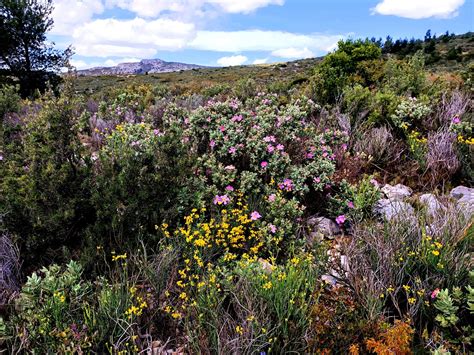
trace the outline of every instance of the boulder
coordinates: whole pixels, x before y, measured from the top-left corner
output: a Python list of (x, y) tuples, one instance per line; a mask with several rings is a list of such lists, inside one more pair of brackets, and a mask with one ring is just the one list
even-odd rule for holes
[(393, 200), (403, 200), (403, 199), (412, 195), (412, 190), (408, 187), (404, 185), (400, 184), (393, 186), (387, 184), (381, 189), (388, 199)]
[(463, 186), (459, 186), (450, 191), (450, 196), (457, 200), (457, 206), (462, 213), (468, 218), (472, 217), (474, 214), (474, 188), (470, 188)]
[(321, 240), (325, 238), (332, 239), (337, 235), (341, 234), (341, 230), (337, 224), (333, 221), (327, 218), (323, 217), (312, 217), (308, 219), (307, 224), (310, 229), (310, 238), (314, 241)]
[(403, 217), (414, 217), (415, 215), (413, 207), (409, 204), (403, 201), (386, 199), (381, 199), (375, 204), (374, 208), (374, 212), (379, 215), (388, 220), (397, 219)]

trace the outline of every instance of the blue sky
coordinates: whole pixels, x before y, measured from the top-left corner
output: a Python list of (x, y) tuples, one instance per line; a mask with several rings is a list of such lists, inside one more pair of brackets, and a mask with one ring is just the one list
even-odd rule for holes
[(55, 26), (48, 37), (59, 46), (73, 45), (76, 53), (72, 62), (78, 69), (103, 65), (114, 65), (121, 62), (136, 61), (146, 58), (153, 58), (212, 66), (220, 66), (277, 62), (323, 55), (334, 48), (338, 40), (344, 38), (373, 37), (422, 38), (428, 28), (434, 33), (441, 34), (448, 30), (455, 33), (463, 33), (473, 30), (474, 16), (474, 0), (80, 0), (54, 0), (55, 8), (53, 15)]

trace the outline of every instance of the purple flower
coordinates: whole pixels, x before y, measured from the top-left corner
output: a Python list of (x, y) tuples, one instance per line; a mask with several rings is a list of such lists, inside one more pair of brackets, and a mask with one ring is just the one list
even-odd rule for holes
[(279, 151), (283, 151), (284, 150), (284, 146), (282, 144), (278, 144), (276, 147)]
[(348, 201), (347, 204), (348, 207), (352, 209), (355, 208), (354, 203), (352, 201)]
[(276, 140), (276, 139), (273, 135), (271, 136), (266, 136), (263, 138), (264, 142), (268, 142), (267, 143), (271, 142), (275, 142)]
[(216, 144), (215, 140), (210, 140), (210, 143), (209, 144), (211, 148), (214, 148)]
[(271, 224), (270, 223), (269, 228), (271, 233), (274, 234), (276, 233), (277, 229), (277, 227), (275, 225)]
[(241, 115), (237, 115), (233, 116), (231, 120), (234, 122), (239, 122), (243, 120), (243, 116)]
[(227, 205), (230, 201), (229, 197), (226, 195), (221, 195), (223, 196), (217, 195), (216, 195), (213, 202), (216, 205)]
[(346, 219), (344, 215), (341, 215), (336, 218), (336, 223), (339, 225), (343, 225)]
[(459, 124), (461, 121), (458, 116), (454, 116), (452, 120), (453, 123), (455, 124)]
[(267, 151), (270, 153), (272, 153), (273, 152), (275, 148), (274, 149), (273, 145), (269, 144), (267, 147)]
[(314, 154), (312, 152), (308, 152), (307, 154), (306, 152), (306, 158), (309, 159), (313, 159), (314, 158)]
[(253, 211), (250, 216), (250, 219), (253, 221), (260, 219), (262, 216), (258, 213), (260, 212), (254, 211)]
[(235, 154), (237, 150), (235, 147), (230, 147), (228, 151), (230, 154)]
[(263, 160), (260, 164), (261, 167), (265, 169), (267, 167), (268, 163), (269, 162), (264, 161)]
[(225, 190), (228, 191), (234, 191), (234, 190), (233, 186), (229, 185), (227, 186), (226, 186)]
[(288, 191), (292, 191), (294, 186), (292, 180), (290, 179), (284, 179), (284, 181), (283, 182), (278, 184), (278, 187), (282, 190)]
[(0, 161), (3, 161), (4, 158), (3, 155), (0, 154)]

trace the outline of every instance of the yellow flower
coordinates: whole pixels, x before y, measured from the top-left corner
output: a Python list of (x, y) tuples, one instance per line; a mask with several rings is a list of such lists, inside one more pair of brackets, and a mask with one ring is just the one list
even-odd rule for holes
[(433, 250), (432, 253), (433, 255), (437, 256), (441, 253), (437, 250)]
[(291, 259), (290, 262), (296, 266), (299, 264), (300, 260), (299, 258), (295, 257)]
[(175, 319), (177, 319), (181, 317), (181, 314), (178, 312), (174, 312), (170, 315)]
[(240, 326), (236, 326), (236, 329), (235, 329), (237, 333), (242, 335), (243, 333), (243, 328)]
[(412, 288), (408, 285), (404, 285), (402, 286), (406, 292), (407, 292)]
[(120, 259), (126, 260), (127, 256), (127, 253), (125, 253), (121, 255), (112, 255), (112, 261), (117, 261), (122, 260)]
[(268, 282), (267, 282), (263, 285), (263, 289), (271, 289), (272, 287), (272, 282), (270, 281)]
[(410, 298), (408, 298), (408, 303), (410, 304), (414, 304), (416, 301), (416, 299), (412, 297)]

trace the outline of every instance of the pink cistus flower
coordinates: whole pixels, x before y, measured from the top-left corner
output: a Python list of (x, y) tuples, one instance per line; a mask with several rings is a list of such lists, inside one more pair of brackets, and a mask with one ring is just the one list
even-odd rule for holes
[(253, 221), (260, 219), (262, 216), (258, 213), (260, 212), (254, 211), (250, 214), (250, 219)]
[(233, 186), (229, 185), (227, 186), (226, 186), (225, 190), (228, 191), (234, 191), (234, 190)]
[(271, 136), (266, 136), (263, 138), (264, 142), (268, 142), (267, 143), (271, 142), (275, 142), (276, 140), (276, 139), (273, 135)]
[(271, 153), (276, 149), (272, 146), (274, 145), (269, 144), (267, 147), (267, 151), (270, 153)]
[(216, 205), (227, 205), (230, 201), (229, 197), (226, 195), (216, 195), (213, 202)]
[(279, 189), (287, 191), (292, 191), (294, 186), (292, 180), (290, 179), (284, 179), (284, 181), (283, 182), (278, 184)]
[(211, 148), (214, 148), (216, 144), (215, 140), (210, 140), (210, 143), (209, 144)]
[(313, 179), (313, 182), (317, 184), (319, 184), (321, 182), (321, 178), (319, 177), (317, 177)]
[(436, 298), (440, 291), (439, 287), (438, 289), (437, 287), (431, 294), (431, 298), (434, 299)]
[(352, 209), (355, 208), (354, 203), (352, 201), (348, 201), (347, 204), (348, 207)]
[(336, 218), (336, 223), (339, 225), (345, 224), (344, 223), (346, 219), (344, 215), (341, 215)]
[(243, 120), (243, 116), (241, 115), (236, 115), (231, 118), (232, 122), (239, 122)]
[(268, 196), (268, 201), (270, 202), (274, 202), (276, 198), (276, 195), (274, 194), (272, 194)]
[(270, 232), (273, 234), (275, 234), (277, 230), (277, 227), (275, 225), (271, 224), (270, 223), (269, 228)]
[(265, 169), (268, 165), (268, 162), (264, 161), (263, 160), (260, 164), (261, 168)]
[(279, 144), (276, 146), (277, 150), (282, 151), (284, 150), (284, 146), (281, 144)]
[(235, 154), (237, 150), (235, 147), (230, 147), (228, 151), (230, 154)]
[(226, 127), (222, 125), (222, 126), (219, 127), (219, 129), (222, 133), (223, 132), (226, 130)]

